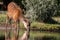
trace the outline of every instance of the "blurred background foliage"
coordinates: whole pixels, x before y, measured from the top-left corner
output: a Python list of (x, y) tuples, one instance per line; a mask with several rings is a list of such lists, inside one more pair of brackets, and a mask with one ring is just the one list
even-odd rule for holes
[(47, 19), (51, 20), (49, 19), (57, 13), (57, 1), (55, 0), (26, 0), (23, 2), (26, 2), (25, 6), (26, 8), (26, 16), (31, 15), (28, 17), (32, 18), (30, 19), (34, 21), (35, 20), (44, 22), (46, 20), (47, 22)]

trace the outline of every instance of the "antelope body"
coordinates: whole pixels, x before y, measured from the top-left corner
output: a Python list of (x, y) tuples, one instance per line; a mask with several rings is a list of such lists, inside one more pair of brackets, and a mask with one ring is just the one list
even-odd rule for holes
[[(22, 22), (27, 30), (29, 31), (30, 30), (29, 26), (30, 28), (30, 23), (29, 22), (23, 15), (23, 11), (16, 3), (12, 2), (10, 2), (7, 7), (7, 15), (6, 13), (7, 17), (6, 23), (8, 23), (8, 21), (13, 20), (14, 22), (14, 26), (13, 27), (17, 29), (18, 28), (17, 25), (18, 20)], [(17, 34), (16, 31), (15, 32), (14, 30), (15, 34)]]
[(11, 19), (16, 23), (18, 20), (22, 22), (27, 30), (28, 26), (29, 28), (29, 22), (23, 15), (23, 11), (16, 3), (12, 2), (8, 4), (7, 11), (7, 20), (10, 19)]
[(22, 15), (22, 9), (18, 7), (20, 6), (18, 6), (13, 2), (12, 2), (8, 4), (7, 11), (7, 17), (8, 15), (9, 19), (13, 19), (16, 23), (17, 19), (18, 21), (20, 17), (21, 19)]

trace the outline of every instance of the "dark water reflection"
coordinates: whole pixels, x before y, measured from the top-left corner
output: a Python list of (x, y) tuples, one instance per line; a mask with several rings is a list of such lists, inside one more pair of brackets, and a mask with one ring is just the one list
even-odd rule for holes
[[(30, 31), (24, 30), (25, 31), (20, 30), (18, 40), (29, 40), (30, 35)], [(4, 32), (2, 31), (0, 31), (0, 40), (5, 40)], [(10, 35), (10, 37), (11, 39), (8, 38), (7, 40), (15, 40), (15, 36), (13, 32), (13, 30)]]
[(1, 37), (0, 35), (0, 40), (5, 40), (5, 38), (3, 34)]
[[(31, 31), (29, 32), (25, 30), (23, 31), (20, 30), (19, 36), (19, 40), (60, 40), (60, 33), (48, 32), (43, 32)], [(0, 40), (4, 40), (5, 39), (4, 35), (1, 35), (0, 38)], [(2, 31), (1, 33), (3, 33)]]
[(31, 31), (24, 31), (23, 35), (18, 39), (20, 40), (29, 40), (30, 32)]
[[(24, 38), (22, 37), (27, 38), (27, 40), (60, 40), (60, 33), (52, 32), (45, 32), (33, 31), (27, 32), (29, 31), (25, 31), (22, 33), (20, 32), (21, 37), (19, 38), (23, 38), (21, 40)], [(22, 34), (22, 35), (21, 36), (21, 34)]]
[(57, 40), (56, 37), (46, 36), (42, 37), (35, 37), (34, 40)]
[(30, 32), (30, 40), (60, 40), (60, 33), (48, 32), (40, 32), (34, 31), (36, 32)]

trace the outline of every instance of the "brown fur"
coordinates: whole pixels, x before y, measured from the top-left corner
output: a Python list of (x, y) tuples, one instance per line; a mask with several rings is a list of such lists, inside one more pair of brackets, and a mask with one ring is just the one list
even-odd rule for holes
[[(8, 21), (8, 20), (12, 19), (14, 22), (14, 27), (17, 29), (18, 28), (17, 25), (18, 20), (20, 20), (24, 25), (27, 30), (29, 30), (30, 23), (29, 22), (23, 15), (23, 11), (16, 3), (12, 2), (8, 4), (7, 9), (7, 15), (6, 13), (7, 17), (6, 24)], [(11, 39), (14, 40), (16, 38)], [(18, 34), (17, 32), (16, 34)]]
[[(7, 11), (7, 15), (8, 19), (6, 20), (11, 19), (15, 22), (15, 25), (18, 20), (19, 20), (24, 24), (26, 23), (26, 28), (27, 26), (28, 28), (29, 22), (23, 15), (23, 11), (16, 3), (12, 2), (8, 4)], [(23, 23), (24, 21), (25, 23)], [(25, 25), (24, 25), (24, 26), (25, 26)]]
[(22, 10), (18, 5), (13, 2), (11, 2), (10, 4), (9, 2), (7, 9), (8, 10), (7, 17), (8, 15), (10, 19), (11, 18), (15, 21), (17, 21), (19, 18), (20, 16), (21, 18), (23, 13)]

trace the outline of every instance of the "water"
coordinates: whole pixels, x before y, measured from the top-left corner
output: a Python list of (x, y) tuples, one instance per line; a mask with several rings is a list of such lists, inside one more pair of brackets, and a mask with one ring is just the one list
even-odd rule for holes
[[(32, 40), (60, 40), (60, 33), (52, 32), (46, 32), (34, 31), (30, 31), (30, 35), (29, 39)], [(22, 35), (24, 34), (24, 32), (19, 35), (23, 34)]]
[(37, 31), (39, 32), (35, 31), (31, 31), (30, 34), (30, 40), (60, 40), (60, 33), (48, 32), (41, 32)]
[[(30, 31), (29, 36), (30, 34), (29, 39), (32, 40), (60, 40), (60, 33), (54, 32), (46, 32), (34, 31)], [(22, 40), (24, 38), (22, 37), (28, 38), (28, 32), (24, 30), (25, 31), (20, 30), (19, 36)], [(3, 37), (2, 34), (4, 34), (4, 32), (2, 30), (0, 33), (0, 37)], [(2, 38), (2, 39), (3, 39), (4, 38)]]
[[(60, 40), (60, 33), (54, 32), (46, 32), (34, 31), (30, 31), (30, 34), (29, 39), (32, 40)], [(22, 36), (25, 32), (26, 31), (21, 32), (20, 30), (20, 36)]]

